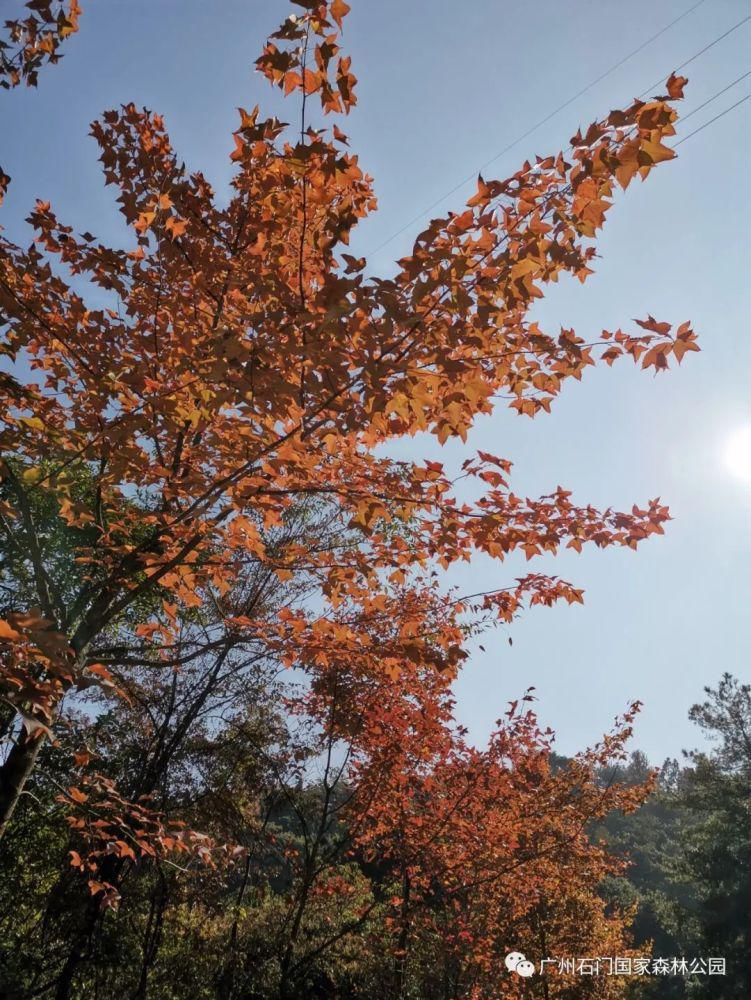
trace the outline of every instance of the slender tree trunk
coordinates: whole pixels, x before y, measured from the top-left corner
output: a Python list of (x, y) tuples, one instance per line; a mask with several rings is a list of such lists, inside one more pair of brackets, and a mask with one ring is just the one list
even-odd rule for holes
[(147, 1000), (148, 982), (150, 971), (156, 960), (161, 942), (164, 912), (167, 904), (167, 894), (163, 878), (161, 883), (152, 895), (148, 922), (143, 941), (141, 970), (138, 985), (131, 1000)]
[[(81, 926), (74, 933), (73, 941), (66, 960), (57, 981), (55, 1000), (71, 1000), (75, 978), (80, 967), (86, 958), (90, 956), (93, 937), (101, 914), (101, 907), (97, 897), (88, 895), (85, 910)], [(122, 866), (122, 860), (112, 855), (105, 858), (98, 877), (105, 882), (116, 885)]]
[(0, 841), (6, 832), (24, 787), (34, 767), (44, 739), (41, 733), (30, 735), (23, 728), (13, 745), (4, 764), (0, 768)]
[(410, 898), (410, 880), (406, 867), (403, 872), (402, 885), (401, 924), (398, 942), (394, 974), (394, 984), (393, 995), (396, 1000), (401, 1000), (405, 995), (407, 958), (410, 930), (410, 917), (409, 912)]
[(84, 953), (85, 941), (79, 938), (70, 951), (57, 982), (57, 987), (55, 995), (55, 1000), (69, 1000), (75, 975)]
[(307, 872), (301, 891), (295, 915), (287, 944), (281, 962), (280, 988), (279, 992), (280, 1000), (288, 1000), (291, 991), (290, 974), (294, 952), (302, 923), (303, 916), (306, 908), (309, 892), (312, 885), (312, 880)]
[[(218, 1000), (230, 1000), (233, 994), (237, 960), (238, 918), (236, 914), (232, 926), (227, 951), (227, 959), (217, 981), (217, 994)], [(237, 907), (241, 906), (249, 883), (252, 857), (249, 849), (247, 856), (243, 880), (238, 894)]]

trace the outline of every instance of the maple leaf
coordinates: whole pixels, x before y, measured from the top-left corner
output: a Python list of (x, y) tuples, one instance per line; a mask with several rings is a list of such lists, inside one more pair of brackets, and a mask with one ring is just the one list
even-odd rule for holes
[(667, 92), (670, 98), (674, 100), (681, 99), (684, 95), (684, 90), (685, 86), (688, 81), (686, 77), (679, 76), (674, 73), (668, 78), (666, 86)]
[(351, 10), (350, 6), (343, 0), (332, 0), (329, 9), (331, 14), (341, 30), (343, 19)]

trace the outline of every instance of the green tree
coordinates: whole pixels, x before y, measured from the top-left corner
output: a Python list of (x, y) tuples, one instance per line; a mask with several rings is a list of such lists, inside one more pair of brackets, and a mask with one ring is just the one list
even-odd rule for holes
[[(686, 753), (684, 767), (676, 761), (666, 761), (659, 774), (655, 792), (637, 812), (629, 816), (610, 816), (597, 833), (608, 839), (610, 847), (630, 859), (627, 877), (609, 880), (603, 889), (612, 901), (637, 907), (633, 928), (637, 944), (652, 943), (655, 955), (700, 958), (718, 957), (726, 960), (726, 976), (656, 977), (633, 985), (632, 996), (693, 1000), (733, 1000), (751, 995), (751, 824), (751, 688), (725, 672), (716, 688), (705, 687), (706, 701), (692, 706), (689, 716), (708, 738), (708, 749)], [(635, 755), (619, 776), (619, 781), (642, 780), (649, 765), (643, 755)]]

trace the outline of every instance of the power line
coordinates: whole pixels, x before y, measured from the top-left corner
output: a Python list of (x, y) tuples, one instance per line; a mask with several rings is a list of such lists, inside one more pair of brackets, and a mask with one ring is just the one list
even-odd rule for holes
[(691, 132), (684, 136), (674, 144), (672, 148), (679, 146), (693, 136), (697, 134), (735, 109), (751, 98), (751, 92), (695, 129)]
[[(700, 7), (707, 0), (700, 0), (614, 64), (607, 70), (561, 104), (480, 166), (480, 171), (486, 168), (529, 136), (619, 68)], [(371, 251), (368, 256), (373, 256), (449, 197), (477, 176), (474, 171), (407, 222), (397, 231)]]
[[(751, 15), (748, 15), (717, 37), (676, 67), (674, 68), (673, 72), (683, 69), (718, 44), (745, 24), (751, 21)], [(664, 77), (660, 77), (657, 81), (649, 86), (641, 93), (640, 98), (648, 94), (657, 86), (663, 82)]]
[[(706, 0), (701, 0), (689, 8), (594, 80), (581, 90), (548, 114), (529, 129), (480, 166), (480, 172), (516, 146), (540, 127), (591, 89), (622, 65), (702, 5)], [(366, 255), (372, 257), (466, 184), (477, 176), (473, 172), (407, 222), (403, 226)], [(676, 67), (673, 72), (683, 69), (751, 20), (751, 14), (743, 18), (690, 56)], [(750, 74), (744, 74), (685, 116), (685, 120)], [(662, 77), (641, 93), (643, 97), (666, 79)]]
[(724, 93), (731, 89), (737, 84), (751, 75), (751, 70), (749, 70), (715, 93), (702, 103), (680, 118), (681, 123), (686, 121), (715, 100)]

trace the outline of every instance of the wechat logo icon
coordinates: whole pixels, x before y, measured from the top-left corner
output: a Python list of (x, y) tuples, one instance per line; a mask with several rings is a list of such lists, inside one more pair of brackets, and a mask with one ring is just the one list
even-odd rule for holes
[(535, 971), (535, 967), (533, 962), (527, 960), (524, 954), (520, 952), (514, 951), (508, 954), (505, 959), (506, 968), (510, 971), (524, 978), (528, 978), (534, 975)]

